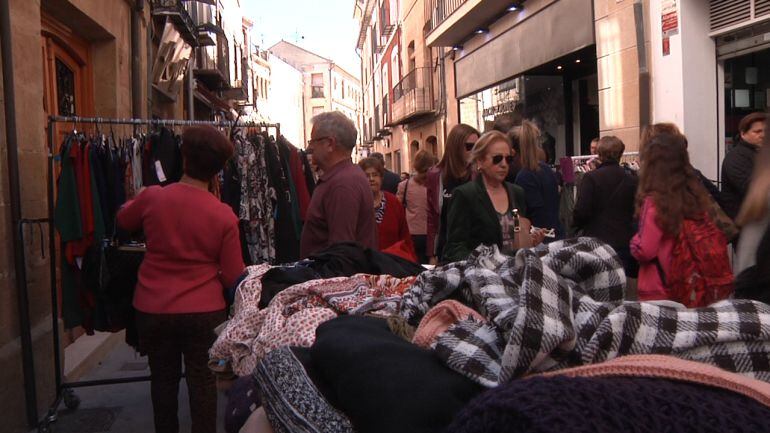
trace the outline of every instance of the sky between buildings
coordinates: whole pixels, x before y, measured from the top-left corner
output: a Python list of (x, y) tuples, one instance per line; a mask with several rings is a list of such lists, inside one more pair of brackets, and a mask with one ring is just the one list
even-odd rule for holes
[(288, 41), (334, 61), (356, 77), (360, 77), (360, 61), (355, 51), (358, 35), (358, 25), (353, 16), (354, 0), (243, 0), (241, 4), (245, 11), (245, 15), (254, 21), (254, 37), (259, 45), (266, 49), (282, 39)]

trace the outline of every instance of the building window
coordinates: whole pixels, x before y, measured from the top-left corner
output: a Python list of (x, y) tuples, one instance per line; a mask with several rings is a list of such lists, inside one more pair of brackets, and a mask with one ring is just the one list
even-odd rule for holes
[(59, 115), (66, 116), (71, 116), (76, 114), (75, 87), (75, 76), (73, 71), (63, 62), (56, 58), (56, 74)]
[(312, 115), (315, 116), (324, 112), (324, 107), (322, 106), (315, 106), (313, 107), (312, 108)]
[(320, 73), (316, 74), (315, 73), (311, 75), (312, 94), (312, 98), (324, 98), (324, 85), (323, 74)]

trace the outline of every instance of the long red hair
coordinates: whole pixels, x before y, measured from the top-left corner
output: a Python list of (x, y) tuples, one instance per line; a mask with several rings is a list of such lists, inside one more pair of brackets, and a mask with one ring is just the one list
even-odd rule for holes
[(685, 136), (678, 134), (662, 133), (649, 138), (647, 142), (643, 144), (641, 156), (641, 165), (637, 195), (637, 215), (639, 215), (642, 204), (647, 197), (651, 197), (657, 210), (656, 224), (666, 233), (673, 236), (677, 235), (684, 219), (701, 220), (710, 205), (708, 193), (690, 164)]

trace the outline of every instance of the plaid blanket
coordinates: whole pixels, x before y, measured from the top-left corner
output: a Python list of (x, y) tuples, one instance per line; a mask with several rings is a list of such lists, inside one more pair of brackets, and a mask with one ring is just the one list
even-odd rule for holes
[(404, 297), (399, 313), (412, 325), (417, 325), (429, 308), (448, 297), (458, 298), (486, 316), (488, 324), (470, 320), (459, 321), (438, 337), (433, 351), (451, 368), (489, 387), (529, 374), (600, 362), (629, 354), (664, 354), (714, 365), (727, 370), (770, 382), (770, 306), (758, 302), (745, 300), (725, 300), (705, 308), (687, 309), (678, 304), (663, 302), (623, 302), (626, 279), (620, 262), (612, 248), (593, 238), (577, 238), (519, 251), (515, 257), (502, 256), (496, 247), (479, 247), (466, 261), (454, 263), (422, 274)]

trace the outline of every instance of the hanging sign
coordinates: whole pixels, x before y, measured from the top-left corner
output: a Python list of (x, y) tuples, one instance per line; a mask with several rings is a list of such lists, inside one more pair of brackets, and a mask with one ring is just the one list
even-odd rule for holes
[(677, 0), (663, 0), (661, 4), (662, 43), (662, 51), (664, 56), (670, 55), (670, 38), (679, 33), (678, 7)]

